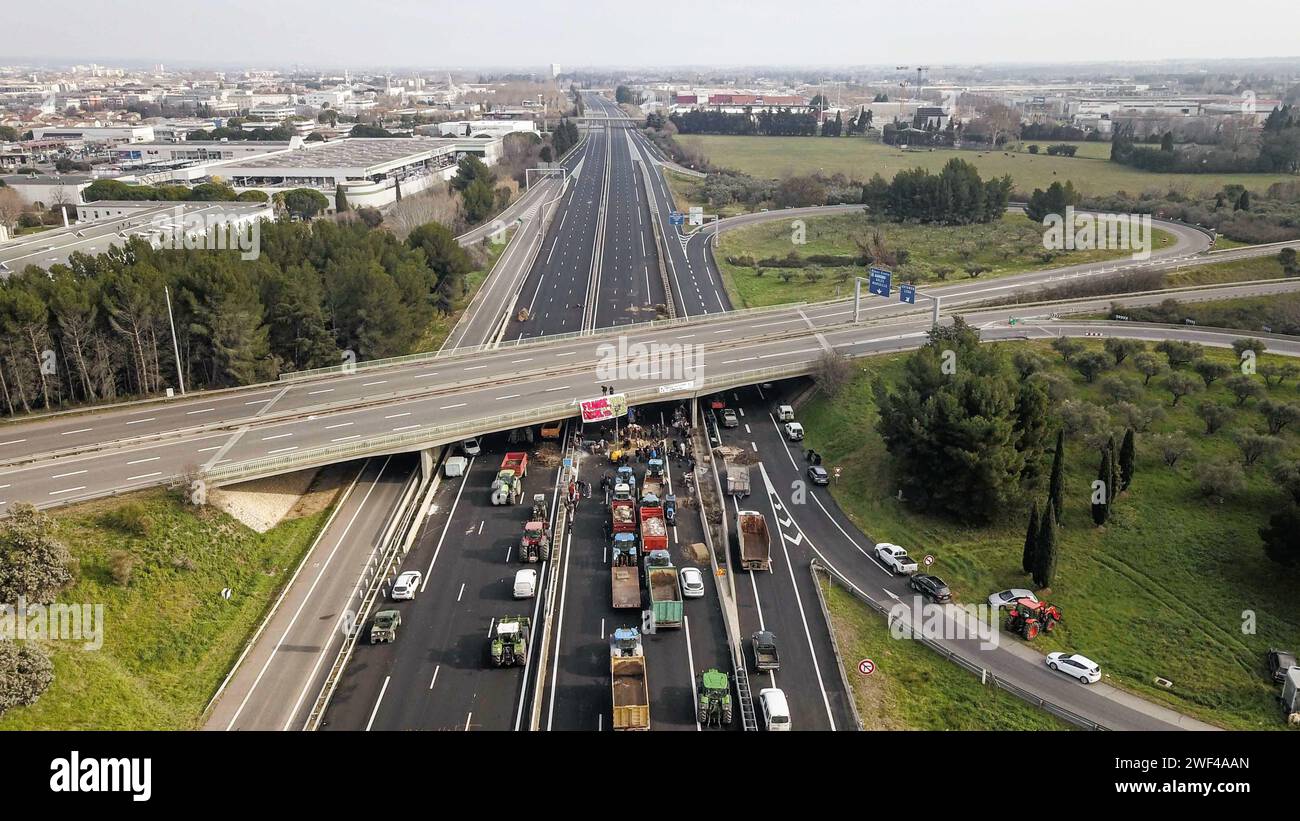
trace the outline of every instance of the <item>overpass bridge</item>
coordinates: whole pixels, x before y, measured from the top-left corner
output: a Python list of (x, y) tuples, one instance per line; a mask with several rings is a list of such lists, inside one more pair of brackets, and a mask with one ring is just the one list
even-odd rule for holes
[[(716, 314), (399, 358), (285, 376), (280, 382), (125, 405), (90, 413), (58, 415), (7, 427), (0, 448), (0, 500), (6, 506), (21, 499), (43, 507), (195, 478), (220, 485), (376, 454), (419, 451), (477, 434), (574, 417), (577, 400), (600, 396), (604, 385), (626, 395), (630, 404), (682, 400), (730, 388), (810, 374), (827, 351), (857, 356), (918, 347), (930, 326), (929, 312), (879, 299), (865, 308), (866, 320), (854, 324), (851, 299)], [(1061, 334), (1191, 338), (1212, 345), (1227, 345), (1243, 332), (1193, 328), (1154, 329), (1135, 323), (1101, 325), (1053, 321), (1054, 316), (1106, 311), (1116, 296), (1041, 304), (969, 309), (962, 313), (989, 341)], [(1216, 299), (1294, 291), (1300, 284), (1292, 279), (1124, 295), (1125, 305), (1153, 304), (1169, 298)], [(1269, 346), (1276, 353), (1300, 355), (1300, 340), (1278, 336)]]

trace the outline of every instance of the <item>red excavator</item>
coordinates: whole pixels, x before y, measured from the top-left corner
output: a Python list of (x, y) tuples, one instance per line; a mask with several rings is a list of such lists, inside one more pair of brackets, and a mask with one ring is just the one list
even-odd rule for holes
[(1006, 617), (1006, 629), (1026, 640), (1032, 640), (1041, 632), (1052, 632), (1062, 619), (1061, 612), (1055, 605), (1022, 597), (1008, 607)]

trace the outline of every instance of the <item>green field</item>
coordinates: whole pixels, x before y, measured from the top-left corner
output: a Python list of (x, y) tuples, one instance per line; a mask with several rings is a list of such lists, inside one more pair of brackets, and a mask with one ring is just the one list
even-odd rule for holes
[[(196, 729), (214, 693), (328, 517), (328, 508), (282, 523), (261, 535), (214, 508), (193, 509), (183, 504), (175, 493), (159, 489), (116, 499), (90, 502), (52, 512), (56, 535), (81, 563), (76, 582), (58, 596), (58, 602), (103, 604), (104, 640), (101, 649), (86, 651), (78, 641), (46, 642), (56, 670), (54, 682), (33, 706), (11, 710), (0, 718), (0, 730), (62, 729), (97, 730)], [(110, 513), (128, 503), (140, 506), (149, 525), (143, 535), (110, 523)], [(116, 584), (109, 574), (109, 556), (116, 551), (127, 551), (139, 561), (126, 587)], [(228, 586), (234, 595), (227, 601), (219, 593)]]
[(1072, 181), (1076, 189), (1086, 195), (1101, 195), (1124, 191), (1134, 195), (1150, 190), (1165, 192), (1173, 189), (1187, 194), (1216, 192), (1227, 184), (1240, 184), (1254, 191), (1262, 191), (1276, 181), (1295, 181), (1295, 175), (1275, 174), (1231, 174), (1213, 175), (1159, 174), (1128, 168), (1101, 158), (1075, 157), (1052, 157), (1008, 150), (984, 151), (949, 149), (904, 151), (896, 147), (857, 138), (785, 137), (750, 137), (678, 135), (674, 138), (684, 147), (701, 152), (716, 166), (737, 170), (757, 177), (780, 178), (788, 175), (817, 173), (828, 175), (839, 173), (864, 182), (877, 172), (888, 180), (899, 171), (920, 166), (936, 173), (950, 159), (958, 157), (975, 164), (984, 178), (1011, 175), (1017, 191), (1026, 195), (1036, 188), (1045, 188), (1055, 181)]
[[(1265, 556), (1256, 531), (1285, 503), (1262, 463), (1246, 470), (1246, 492), (1221, 504), (1204, 501), (1197, 492), (1198, 466), (1215, 457), (1240, 458), (1229, 431), (1263, 423), (1252, 401), (1216, 434), (1208, 436), (1193, 409), (1202, 398), (1235, 403), (1220, 382), (1174, 407), (1156, 378), (1138, 402), (1162, 407), (1166, 415), (1152, 424), (1151, 432), (1187, 431), (1193, 452), (1170, 469), (1149, 444), (1149, 433), (1138, 433), (1134, 485), (1116, 500), (1110, 522), (1102, 529), (1092, 526), (1087, 491), (1097, 472), (1098, 452), (1080, 441), (1067, 444), (1064, 517), (1056, 583), (1047, 598), (1061, 606), (1065, 619), (1058, 633), (1034, 641), (1037, 651), (1076, 650), (1098, 661), (1111, 682), (1222, 726), (1247, 729), (1281, 727), (1275, 689), (1266, 678), (1264, 657), (1268, 647), (1300, 647), (1300, 612), (1296, 606), (1300, 569), (1283, 570)], [(1010, 511), (1002, 522), (985, 528), (966, 527), (949, 519), (917, 514), (896, 501), (889, 457), (875, 429), (876, 411), (869, 384), (875, 375), (896, 386), (906, 357), (894, 355), (863, 360), (864, 371), (835, 402), (817, 399), (801, 412), (808, 443), (844, 474), (831, 491), (840, 505), (871, 539), (899, 543), (913, 553), (937, 556), (935, 572), (949, 582), (958, 601), (978, 603), (993, 590), (1032, 584), (1020, 568), (1027, 503)], [(1098, 384), (1088, 385), (1045, 344), (1033, 343), (1068, 382), (1068, 398), (1083, 398), (1109, 409), (1115, 404), (1102, 395)], [(1300, 431), (1283, 430), (1284, 450), (1277, 458), (1300, 457)], [(1268, 391), (1273, 398), (1296, 399), (1294, 381)], [(1208, 349), (1206, 356), (1226, 362), (1235, 362), (1231, 351)], [(1130, 362), (1110, 372), (1140, 380)], [(1242, 633), (1248, 613), (1257, 618), (1256, 633)], [(1173, 681), (1171, 691), (1153, 684), (1157, 676)]]
[[(982, 685), (976, 676), (948, 661), (918, 641), (893, 639), (883, 618), (838, 584), (823, 577), (821, 583), (855, 703), (865, 730), (1067, 730), (1069, 726), (997, 687)], [(857, 669), (858, 660), (869, 657), (878, 665), (871, 676), (862, 676)]]
[[(716, 256), (729, 297), (735, 307), (755, 307), (799, 301), (816, 301), (853, 295), (853, 277), (867, 275), (864, 267), (851, 265), (823, 265), (816, 268), (758, 268), (729, 261), (745, 256), (757, 259), (782, 258), (794, 250), (803, 258), (815, 255), (855, 255), (860, 251), (854, 238), (869, 243), (877, 230), (890, 250), (906, 249), (910, 255), (906, 263), (894, 267), (896, 280), (920, 283), (955, 282), (969, 278), (964, 268), (974, 264), (990, 268), (979, 277), (990, 278), (1050, 267), (1057, 267), (1125, 256), (1123, 251), (1063, 251), (1044, 256), (1042, 227), (1019, 214), (1007, 214), (997, 223), (963, 226), (934, 226), (898, 223), (873, 223), (864, 212), (804, 219), (806, 244), (795, 244), (792, 221), (774, 221), (721, 233)], [(1162, 249), (1173, 242), (1173, 236), (1157, 229), (1153, 232), (1154, 250)]]

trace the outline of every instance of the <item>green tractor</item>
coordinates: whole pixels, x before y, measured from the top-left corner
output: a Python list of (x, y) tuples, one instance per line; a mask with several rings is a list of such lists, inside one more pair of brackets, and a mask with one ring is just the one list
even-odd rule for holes
[(522, 666), (526, 663), (530, 629), (530, 618), (523, 616), (499, 617), (492, 636), (490, 649), (493, 666), (499, 667)]
[(730, 725), (733, 716), (732, 699), (729, 676), (713, 667), (698, 675), (698, 719), (701, 726), (710, 727), (715, 725), (722, 727)]

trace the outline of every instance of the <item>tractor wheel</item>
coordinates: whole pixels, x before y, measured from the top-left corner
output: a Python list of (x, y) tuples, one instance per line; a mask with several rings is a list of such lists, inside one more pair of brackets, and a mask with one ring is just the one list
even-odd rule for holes
[(699, 723), (704, 726), (708, 725), (709, 714), (707, 708), (700, 708), (697, 712), (697, 718)]
[(1036, 624), (1030, 624), (1026, 626), (1024, 638), (1027, 640), (1031, 640), (1039, 634), (1040, 627)]
[(1058, 623), (1055, 619), (1050, 618), (1045, 621), (1044, 628), (1046, 632), (1050, 632), (1054, 630)]

